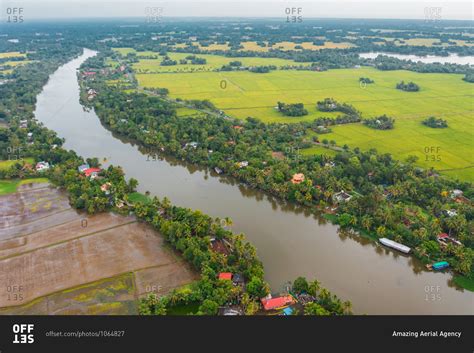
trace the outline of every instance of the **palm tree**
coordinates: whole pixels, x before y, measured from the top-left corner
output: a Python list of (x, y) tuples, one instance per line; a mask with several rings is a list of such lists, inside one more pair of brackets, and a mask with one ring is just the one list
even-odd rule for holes
[(310, 282), (308, 288), (308, 293), (316, 297), (317, 296), (320, 289), (321, 288), (320, 283), (318, 280), (313, 280), (315, 281)]
[(225, 226), (230, 227), (233, 225), (233, 222), (231, 218), (227, 217), (224, 218), (225, 224)]
[(368, 215), (364, 215), (361, 220), (361, 223), (364, 228), (368, 231), (369, 231), (371, 227), (373, 222), (372, 218)]
[(348, 315), (351, 314), (352, 314), (352, 303), (349, 301), (344, 301), (342, 304), (344, 314)]

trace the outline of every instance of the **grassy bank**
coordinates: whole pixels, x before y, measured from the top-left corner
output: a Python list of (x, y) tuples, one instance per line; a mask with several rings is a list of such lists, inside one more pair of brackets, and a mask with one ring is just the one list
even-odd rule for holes
[(16, 192), (19, 186), (32, 183), (44, 183), (48, 182), (48, 178), (32, 178), (30, 179), (26, 179), (20, 180), (16, 179), (10, 180), (0, 180), (0, 195), (3, 195), (12, 193)]

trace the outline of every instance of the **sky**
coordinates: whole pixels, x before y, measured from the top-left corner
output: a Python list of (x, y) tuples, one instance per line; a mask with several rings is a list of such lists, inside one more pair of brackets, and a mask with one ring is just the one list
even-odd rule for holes
[(22, 12), (25, 22), (29, 19), (66, 19), (81, 18), (146, 17), (149, 11), (159, 11), (162, 17), (269, 17), (286, 19), (287, 11), (300, 11), (300, 15), (304, 18), (372, 18), (395, 19), (430, 19), (429, 16), (437, 16), (437, 19), (456, 20), (473, 20), (473, 2), (464, 0), (427, 1), (423, 0), (331, 0), (237, 0), (182, 0), (164, 1), (154, 0), (150, 1), (116, 0), (112, 1), (86, 0), (1, 0), (2, 17), (13, 8), (23, 8)]

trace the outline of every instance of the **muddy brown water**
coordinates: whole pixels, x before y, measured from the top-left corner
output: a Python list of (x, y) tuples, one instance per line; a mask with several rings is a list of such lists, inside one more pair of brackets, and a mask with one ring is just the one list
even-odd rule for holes
[(301, 275), (310, 279), (316, 278), (327, 288), (342, 298), (351, 300), (356, 313), (379, 314), (474, 314), (474, 293), (455, 287), (450, 273), (428, 272), (416, 259), (392, 251), (357, 236), (340, 232), (337, 226), (328, 223), (314, 215), (308, 209), (284, 203), (256, 190), (249, 189), (233, 180), (169, 157), (149, 158), (147, 152), (132, 142), (114, 135), (103, 127), (93, 111), (85, 111), (79, 102), (79, 89), (75, 70), (88, 58), (96, 54), (92, 51), (85, 49), (84, 54), (61, 67), (52, 75), (39, 96), (35, 113), (37, 119), (66, 139), (65, 147), (85, 157), (106, 158), (105, 166), (112, 164), (122, 166), (128, 178), (133, 177), (139, 181), (139, 191), (148, 191), (160, 197), (167, 196), (174, 204), (200, 210), (214, 217), (229, 217), (233, 219), (232, 231), (245, 233), (248, 240), (254, 244), (265, 267), (266, 278), (275, 293), (284, 288), (287, 282)]

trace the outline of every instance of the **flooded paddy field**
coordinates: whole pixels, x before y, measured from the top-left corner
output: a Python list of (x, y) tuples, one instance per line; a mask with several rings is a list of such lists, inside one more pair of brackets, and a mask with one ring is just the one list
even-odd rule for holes
[[(166, 245), (161, 235), (147, 225), (138, 222), (132, 217), (106, 213), (90, 216), (71, 209), (65, 193), (46, 184), (26, 186), (14, 194), (1, 196), (0, 225), (0, 314), (128, 314), (136, 313), (136, 299), (152, 292), (164, 294), (175, 288), (191, 282), (197, 278), (195, 273)], [(36, 227), (39, 220), (42, 227)]]

